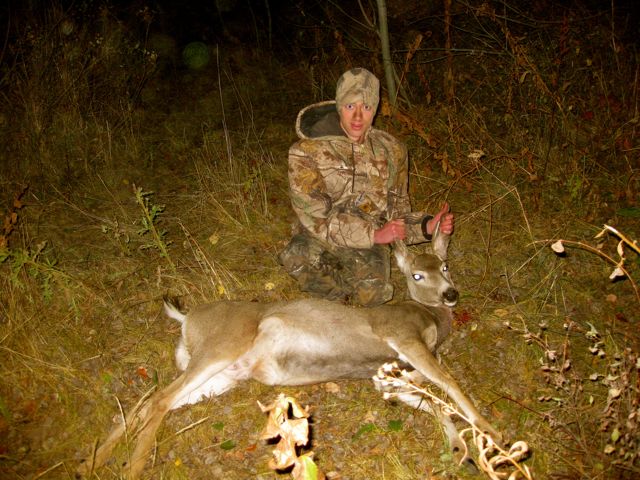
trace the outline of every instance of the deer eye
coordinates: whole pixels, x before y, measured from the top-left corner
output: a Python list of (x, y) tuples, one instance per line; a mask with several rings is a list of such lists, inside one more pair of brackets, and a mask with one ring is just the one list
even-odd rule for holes
[(443, 273), (444, 272), (448, 272), (449, 269), (447, 264), (444, 264), (442, 268)]
[(412, 275), (414, 280), (419, 281), (423, 279), (424, 277), (423, 275), (416, 273), (415, 273)]

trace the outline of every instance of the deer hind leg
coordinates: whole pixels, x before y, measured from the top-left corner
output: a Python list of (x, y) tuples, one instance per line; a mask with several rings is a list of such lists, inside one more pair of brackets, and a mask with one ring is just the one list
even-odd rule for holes
[(129, 421), (128, 417), (125, 421), (120, 423), (114, 427), (105, 442), (89, 457), (82, 460), (76, 472), (76, 477), (87, 477), (91, 475), (95, 469), (104, 464), (110, 456), (112, 451), (122, 435), (125, 433), (126, 426)]
[(236, 379), (233, 373), (225, 370), (230, 362), (219, 362), (212, 364), (208, 364), (203, 368), (197, 368), (197, 365), (190, 365), (187, 371), (182, 374), (167, 387), (155, 393), (136, 407), (126, 418), (124, 423), (116, 426), (102, 446), (98, 449), (92, 459), (88, 459), (77, 471), (79, 475), (86, 476), (106, 462), (118, 441), (125, 434), (125, 429), (130, 430), (137, 439), (134, 451), (126, 468), (128, 478), (135, 479), (140, 476), (155, 440), (156, 433), (163, 419), (169, 411), (185, 405), (197, 403), (205, 397), (221, 394), (235, 386)]
[(113, 428), (105, 441), (94, 451), (90, 457), (81, 460), (80, 464), (76, 471), (76, 477), (88, 477), (98, 468), (105, 464), (121, 437), (128, 431), (134, 432), (138, 427), (140, 419), (140, 410), (144, 407), (145, 403), (148, 399), (149, 393), (147, 393), (129, 413)]

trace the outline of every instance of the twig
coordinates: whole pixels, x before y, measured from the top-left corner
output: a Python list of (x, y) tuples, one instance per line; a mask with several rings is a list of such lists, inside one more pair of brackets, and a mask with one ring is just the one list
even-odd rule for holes
[(61, 461), (42, 472), (33, 477), (33, 480), (36, 480), (44, 476), (64, 464), (65, 463)]
[(640, 255), (640, 248), (637, 244), (637, 241), (632, 241), (627, 237), (616, 229), (604, 223), (603, 230), (595, 238), (599, 238), (603, 236), (605, 230), (610, 231), (619, 238), (626, 244), (630, 247), (637, 253)]
[(600, 232), (594, 238), (602, 238), (605, 233), (609, 232), (617, 236), (620, 240), (617, 246), (617, 252), (620, 258), (617, 260), (597, 248), (582, 242), (562, 239), (555, 240), (539, 240), (532, 243), (544, 243), (549, 244), (555, 253), (560, 254), (565, 252), (564, 247), (568, 246), (582, 249), (595, 254), (615, 266), (615, 268), (609, 278), (613, 280), (618, 277), (625, 276), (629, 281), (639, 302), (640, 302), (640, 291), (636, 283), (631, 276), (628, 270), (623, 266), (626, 259), (624, 255), (624, 246), (627, 245), (639, 255), (640, 251), (636, 241), (632, 241), (623, 234), (613, 227), (605, 224)]
[(175, 438), (176, 437), (187, 431), (192, 429), (201, 424), (205, 422), (210, 418), (212, 417), (208, 416), (207, 416), (203, 418), (186, 426), (179, 430), (174, 434), (170, 437), (164, 441)]

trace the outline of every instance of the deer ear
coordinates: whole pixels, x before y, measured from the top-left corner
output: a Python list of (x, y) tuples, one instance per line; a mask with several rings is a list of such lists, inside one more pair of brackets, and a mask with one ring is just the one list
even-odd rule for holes
[(400, 270), (404, 273), (409, 263), (408, 256), (409, 258), (409, 252), (407, 247), (404, 242), (397, 240), (393, 242), (393, 252), (396, 259), (397, 264)]
[(450, 235), (440, 232), (439, 223), (438, 224), (433, 235), (432, 247), (434, 254), (443, 261), (447, 261), (447, 252), (450, 240)]

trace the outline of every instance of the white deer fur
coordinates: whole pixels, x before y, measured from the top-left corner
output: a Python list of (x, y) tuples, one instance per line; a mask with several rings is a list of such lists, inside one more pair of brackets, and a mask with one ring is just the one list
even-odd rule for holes
[[(415, 378), (429, 381), (439, 387), (479, 429), (499, 439), (499, 435), (482, 416), (449, 373), (442, 368), (433, 353), (451, 330), (452, 316), (450, 307), (456, 304), (458, 294), (451, 280), (446, 261), (449, 236), (436, 233), (432, 246), (434, 253), (412, 254), (400, 241), (393, 249), (400, 271), (405, 275), (411, 300), (372, 308), (357, 308), (325, 300), (309, 299), (272, 303), (259, 303), (244, 301), (223, 301), (197, 306), (186, 315), (165, 301), (165, 310), (168, 315), (182, 323), (182, 335), (176, 351), (176, 363), (183, 373), (169, 385), (141, 402), (80, 467), (77, 473), (87, 475), (106, 461), (127, 427), (138, 439), (127, 469), (128, 478), (136, 478), (142, 473), (161, 421), (170, 410), (198, 402), (207, 397), (220, 395), (244, 380), (253, 379), (269, 385), (302, 385), (351, 378), (371, 378), (383, 363), (398, 360), (415, 368)], [(413, 407), (431, 411), (443, 421), (452, 449), (462, 449), (452, 421), (415, 394), (406, 394), (397, 397)]]

